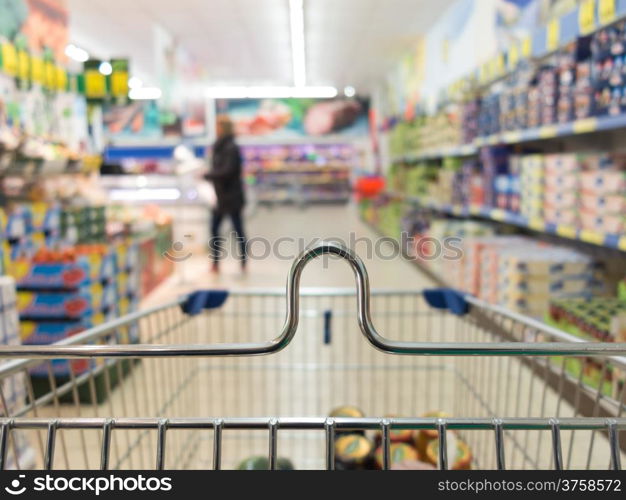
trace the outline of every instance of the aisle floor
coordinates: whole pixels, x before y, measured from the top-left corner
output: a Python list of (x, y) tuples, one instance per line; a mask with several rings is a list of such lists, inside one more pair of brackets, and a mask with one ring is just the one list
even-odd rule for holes
[[(390, 242), (386, 242), (359, 219), (356, 209), (353, 205), (337, 206), (254, 208), (250, 210), (246, 229), (252, 255), (247, 275), (242, 275), (238, 261), (232, 255), (224, 260), (220, 275), (214, 276), (209, 272), (211, 261), (208, 251), (203, 243), (207, 238), (208, 219), (195, 221), (187, 225), (187, 231), (192, 232), (189, 246), (184, 236), (180, 237), (183, 249), (175, 253), (176, 257), (192, 254), (191, 258), (175, 264), (175, 275), (149, 296), (143, 305), (152, 305), (192, 290), (210, 288), (243, 289), (284, 288), (291, 265), (299, 251), (309, 245), (324, 240), (338, 240), (348, 244), (355, 240), (354, 249), (364, 262), (369, 273), (372, 288), (414, 290), (419, 290), (432, 284), (414, 265), (400, 257), (394, 255), (395, 250)], [(302, 287), (355, 287), (352, 271), (346, 263), (331, 259), (318, 259), (307, 266), (302, 279)], [(222, 233), (229, 236), (229, 243), (233, 243), (229, 221), (224, 223)], [(262, 258), (267, 251), (267, 244), (260, 239), (268, 241), (275, 249), (267, 258)], [(291, 241), (280, 240), (286, 238)]]

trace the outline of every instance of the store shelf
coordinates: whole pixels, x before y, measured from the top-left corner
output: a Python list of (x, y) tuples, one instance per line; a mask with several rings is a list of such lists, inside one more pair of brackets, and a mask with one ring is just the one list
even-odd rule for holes
[(477, 154), (478, 150), (477, 146), (474, 144), (470, 144), (457, 147), (426, 150), (422, 153), (417, 153), (397, 156), (392, 160), (395, 162), (417, 162), (419, 161), (436, 159), (446, 157), (456, 157), (471, 156)]
[(626, 114), (590, 118), (575, 121), (570, 123), (549, 125), (525, 130), (505, 132), (484, 137), (477, 138), (471, 145), (466, 145), (455, 148), (449, 148), (437, 150), (430, 150), (420, 154), (411, 154), (394, 157), (392, 162), (414, 162), (449, 157), (456, 157), (471, 156), (477, 154), (480, 147), (492, 145), (505, 144), (511, 145), (534, 141), (553, 139), (611, 130), (626, 129)]
[(505, 144), (515, 144), (532, 141), (579, 135), (596, 132), (614, 130), (626, 128), (626, 114), (584, 119), (564, 124), (556, 124), (518, 131), (505, 132), (485, 137), (479, 138), (473, 143), (478, 148), (486, 145)]
[(398, 193), (390, 193), (391, 196), (403, 198), (404, 200), (441, 213), (458, 217), (474, 217), (528, 229), (537, 232), (557, 236), (562, 238), (626, 252), (626, 234), (610, 234), (582, 229), (565, 225), (549, 223), (541, 219), (529, 219), (519, 214), (508, 212), (497, 208), (478, 206), (468, 206), (441, 204), (423, 200), (417, 197), (406, 196)]
[[(610, 25), (626, 17), (626, 0), (589, 0), (593, 3), (590, 17), (588, 12), (581, 14), (581, 10), (587, 9), (588, 5), (579, 5), (543, 26), (539, 26), (524, 40), (518, 46), (512, 47), (507, 52), (499, 54), (475, 70), (473, 77), (483, 85), (487, 85), (505, 76), (508, 71), (514, 70), (519, 60), (531, 58), (540, 59), (550, 54), (579, 37), (588, 35), (605, 26)], [(512, 56), (513, 51), (518, 55)]]
[(263, 167), (248, 165), (245, 171), (249, 174), (307, 174), (348, 173), (351, 171), (351, 167), (346, 165), (331, 165), (319, 166), (308, 164), (307, 165), (297, 166), (293, 166), (267, 167)]

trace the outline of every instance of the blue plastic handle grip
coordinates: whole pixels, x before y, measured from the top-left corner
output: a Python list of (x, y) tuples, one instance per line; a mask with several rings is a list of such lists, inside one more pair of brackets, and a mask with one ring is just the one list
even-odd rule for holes
[(332, 331), (332, 310), (327, 310), (324, 314), (324, 345), (331, 345)]

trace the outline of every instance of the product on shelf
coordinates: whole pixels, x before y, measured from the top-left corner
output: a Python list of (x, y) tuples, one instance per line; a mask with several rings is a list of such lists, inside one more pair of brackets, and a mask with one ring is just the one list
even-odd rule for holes
[(591, 77), (594, 96), (594, 112), (596, 116), (621, 114), (626, 109), (624, 99), (624, 68), (623, 59), (625, 51), (626, 25), (623, 21), (611, 26), (601, 29), (593, 35), (591, 43), (592, 64)]
[(579, 158), (573, 154), (556, 154), (544, 156), (544, 217), (547, 222), (577, 227), (579, 226), (578, 213), (578, 194), (580, 190), (580, 177), (581, 163)]
[(477, 126), (477, 101), (470, 102), (466, 104), (450, 103), (433, 115), (422, 115), (407, 123), (402, 123), (395, 127), (391, 134), (390, 143), (391, 152), (394, 156), (439, 150), (456, 147), (461, 144), (469, 144), (475, 137)]
[(351, 193), (351, 169), (355, 166), (356, 152), (352, 146), (340, 144), (298, 144), (294, 145), (248, 145), (242, 146), (245, 170), (249, 183), (255, 187), (257, 199), (261, 202), (341, 202), (349, 200)]
[[(9, 266), (18, 286), (17, 305), (21, 323), (21, 341), (27, 345), (44, 345), (60, 341), (93, 327), (137, 309), (139, 293), (139, 265), (137, 245), (120, 242), (114, 245), (96, 244), (64, 247), (61, 251), (41, 247), (32, 258), (16, 260)], [(55, 360), (51, 365), (56, 376), (66, 377), (83, 373), (93, 366), (93, 362), (88, 360), (67, 361)], [(139, 340), (136, 327), (120, 329), (117, 333), (119, 343), (135, 343)], [(29, 369), (32, 377), (47, 380), (48, 368), (44, 363)], [(38, 391), (39, 384), (35, 382)]]
[[(548, 323), (564, 331), (588, 341), (611, 342), (626, 342), (626, 332), (624, 328), (626, 316), (626, 302), (620, 298), (608, 298), (604, 297), (591, 299), (556, 299), (551, 301), (549, 313), (545, 316)], [(602, 394), (619, 399), (626, 383), (626, 374), (610, 364), (604, 366), (594, 363), (589, 359), (568, 359), (564, 368), (575, 378), (581, 378), (584, 384), (596, 388), (601, 387)], [(554, 363), (563, 363), (560, 357)]]

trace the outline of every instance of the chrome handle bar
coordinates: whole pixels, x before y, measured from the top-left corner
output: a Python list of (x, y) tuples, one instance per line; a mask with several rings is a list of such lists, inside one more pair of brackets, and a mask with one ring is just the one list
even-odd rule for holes
[(0, 346), (0, 358), (32, 359), (36, 358), (53, 359), (86, 358), (124, 358), (194, 356), (255, 356), (276, 353), (286, 348), (293, 340), (299, 324), (299, 296), (301, 275), (308, 263), (321, 256), (332, 255), (343, 259), (349, 263), (355, 275), (357, 294), (357, 319), (362, 333), (372, 346), (385, 353), (401, 355), (458, 356), (626, 356), (626, 344), (573, 342), (543, 343), (510, 342), (496, 343), (456, 343), (400, 342), (389, 340), (378, 333), (371, 319), (370, 306), (370, 287), (368, 273), (362, 260), (348, 248), (331, 242), (323, 242), (303, 252), (294, 262), (289, 273), (287, 285), (287, 313), (282, 331), (278, 337), (265, 343), (197, 345), (57, 345), (33, 346)]

